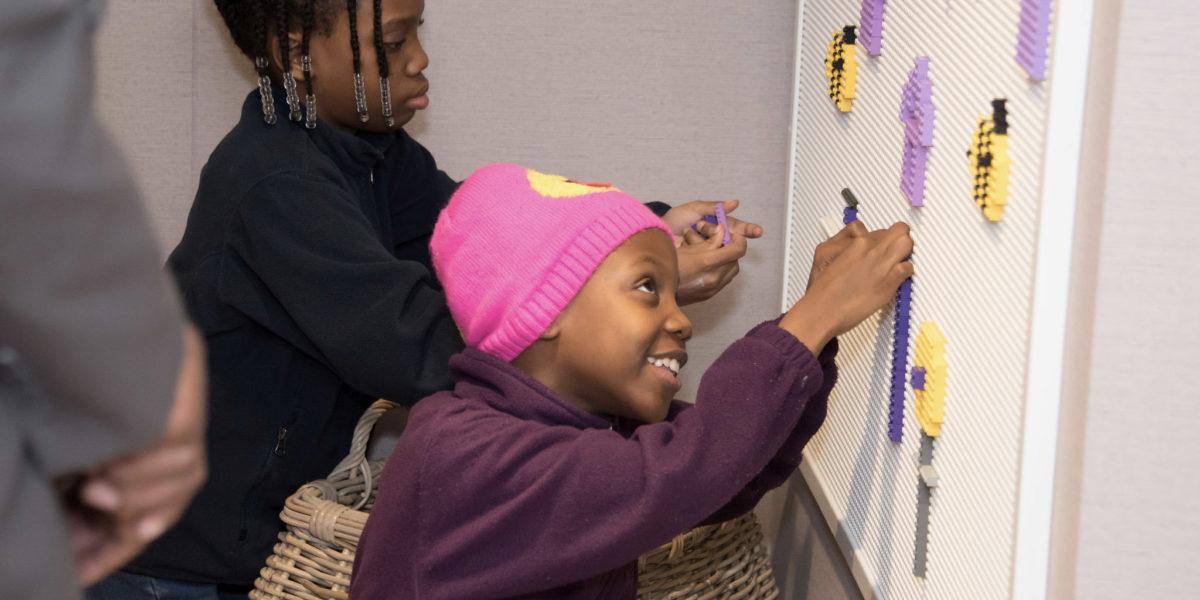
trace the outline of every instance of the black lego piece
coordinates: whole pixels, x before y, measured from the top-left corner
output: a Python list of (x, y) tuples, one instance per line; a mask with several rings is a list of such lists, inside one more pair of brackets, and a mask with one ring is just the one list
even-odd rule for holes
[(846, 44), (856, 44), (856, 26), (852, 25), (848, 25), (843, 28), (843, 37), (842, 42)]
[(995, 99), (992, 101), (993, 113), (993, 129), (994, 133), (1002, 135), (1007, 135), (1008, 124), (1007, 119), (1006, 99)]

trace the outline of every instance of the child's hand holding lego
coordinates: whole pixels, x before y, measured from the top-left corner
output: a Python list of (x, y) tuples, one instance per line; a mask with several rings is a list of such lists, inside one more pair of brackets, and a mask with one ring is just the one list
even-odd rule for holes
[(816, 247), (807, 293), (782, 317), (779, 326), (794, 335), (814, 353), (819, 353), (829, 340), (851, 329), (892, 300), (899, 286), (914, 273), (909, 259), (914, 244), (906, 224), (898, 222), (887, 229), (868, 232), (860, 221), (848, 225), (836, 235)]
[[(737, 200), (727, 200), (723, 201), (692, 201), (673, 208), (664, 215), (663, 219), (672, 230), (678, 241), (683, 240), (694, 225), (705, 238), (711, 237), (716, 230), (717, 226), (704, 220), (705, 216), (716, 216), (716, 206), (722, 205), (726, 214), (732, 213), (741, 203)], [(763, 229), (760, 225), (735, 218), (730, 216), (726, 218), (730, 232), (751, 239), (755, 239), (763, 236)]]
[[(760, 238), (764, 231), (761, 226), (730, 217), (726, 218), (730, 236), (729, 243), (723, 244), (725, 228), (704, 221), (704, 217), (716, 214), (716, 206), (722, 202), (704, 201), (692, 201), (671, 209), (663, 218), (676, 236), (680, 276), (680, 284), (677, 296), (681, 306), (709, 299), (735, 278), (740, 269), (738, 262), (745, 254), (747, 249), (747, 238)], [(726, 213), (735, 210), (740, 203), (736, 200), (722, 201)]]

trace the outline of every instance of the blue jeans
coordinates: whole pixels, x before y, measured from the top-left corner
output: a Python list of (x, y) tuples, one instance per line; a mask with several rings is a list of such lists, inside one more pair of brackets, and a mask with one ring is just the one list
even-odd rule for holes
[(249, 592), (231, 592), (212, 584), (193, 583), (134, 574), (118, 571), (85, 591), (85, 600), (246, 600)]

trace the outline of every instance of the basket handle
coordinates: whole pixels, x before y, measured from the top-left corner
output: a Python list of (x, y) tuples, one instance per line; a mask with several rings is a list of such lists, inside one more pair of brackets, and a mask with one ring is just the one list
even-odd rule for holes
[(341, 473), (351, 473), (356, 469), (360, 469), (368, 483), (367, 489), (370, 489), (371, 470), (366, 455), (369, 441), (374, 428), (379, 419), (387, 412), (397, 406), (394, 402), (380, 399), (373, 402), (360, 418), (355, 428), (349, 453), (330, 473), (328, 479), (334, 479)]

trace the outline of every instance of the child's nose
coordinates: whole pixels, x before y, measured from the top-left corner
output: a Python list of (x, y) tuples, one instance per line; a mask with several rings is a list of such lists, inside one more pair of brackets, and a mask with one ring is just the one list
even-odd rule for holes
[(410, 77), (414, 77), (421, 74), (429, 65), (429, 58), (418, 38), (413, 39), (413, 51), (405, 67), (406, 74)]
[(672, 312), (665, 324), (666, 329), (673, 335), (682, 341), (686, 341), (690, 339), (692, 335), (692, 324), (688, 318), (677, 305), (672, 308)]

